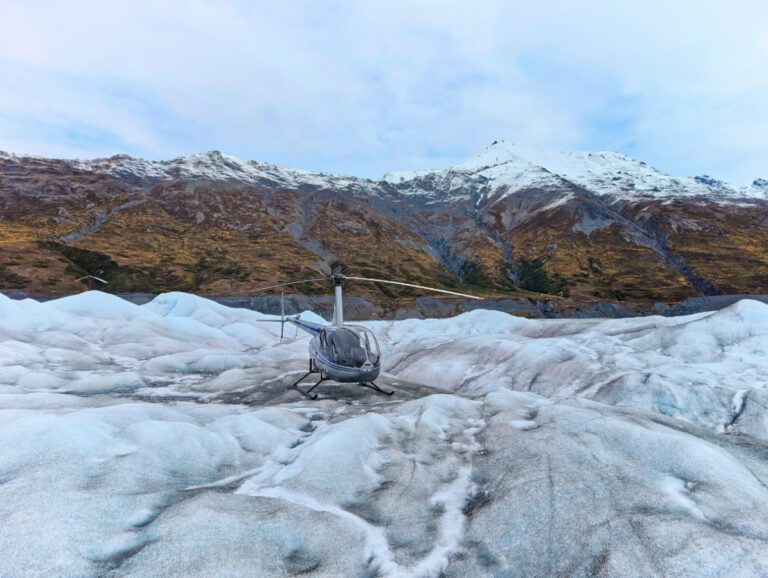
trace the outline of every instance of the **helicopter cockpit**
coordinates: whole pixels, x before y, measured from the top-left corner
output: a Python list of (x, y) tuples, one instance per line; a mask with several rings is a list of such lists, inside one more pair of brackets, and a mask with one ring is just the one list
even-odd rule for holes
[(323, 352), (337, 364), (353, 368), (362, 368), (368, 366), (377, 366), (380, 358), (380, 351), (378, 343), (373, 333), (367, 328), (360, 326), (350, 326), (346, 325), (342, 327), (328, 327), (320, 333), (320, 345)]

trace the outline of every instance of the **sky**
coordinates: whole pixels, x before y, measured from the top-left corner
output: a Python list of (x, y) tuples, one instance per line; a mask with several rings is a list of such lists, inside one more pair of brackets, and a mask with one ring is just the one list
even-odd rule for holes
[(472, 157), (496, 139), (545, 150), (610, 150), (622, 152), (679, 177), (706, 174), (741, 185), (768, 176), (768, 0), (469, 0), (283, 0), (279, 2), (231, 0), (0, 0), (0, 151), (68, 158), (89, 158), (124, 153), (156, 160), (211, 150), (292, 167), (374, 178), (388, 171), (446, 167)]

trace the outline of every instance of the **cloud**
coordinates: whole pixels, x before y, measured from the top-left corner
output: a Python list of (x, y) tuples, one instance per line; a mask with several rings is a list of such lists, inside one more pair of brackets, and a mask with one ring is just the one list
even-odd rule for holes
[(675, 174), (709, 173), (741, 183), (768, 173), (768, 42), (768, 4), (761, 1), (553, 1), (542, 3), (488, 0), (481, 2), (439, 0), (246, 2), (201, 0), (153, 2), (142, 0), (45, 2), (0, 0), (0, 149), (63, 156), (92, 156), (125, 152), (151, 158), (163, 158), (215, 148), (241, 156), (293, 166), (374, 177), (388, 170), (443, 166), (459, 162), (498, 137), (539, 148), (621, 150)]

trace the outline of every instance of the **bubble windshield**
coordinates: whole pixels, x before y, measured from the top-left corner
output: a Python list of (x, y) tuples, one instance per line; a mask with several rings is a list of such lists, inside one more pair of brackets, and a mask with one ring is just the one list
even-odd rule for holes
[(335, 362), (345, 366), (359, 368), (368, 364), (377, 366), (380, 356), (380, 351), (378, 343), (374, 335), (369, 329), (359, 326), (346, 326), (339, 328), (328, 329), (321, 336), (321, 344), (333, 357)]

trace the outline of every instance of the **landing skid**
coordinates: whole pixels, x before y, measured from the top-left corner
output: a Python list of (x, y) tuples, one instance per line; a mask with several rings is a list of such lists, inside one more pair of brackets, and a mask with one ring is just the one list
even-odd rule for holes
[[(322, 374), (314, 365), (313, 361), (310, 358), (309, 367), (309, 371), (292, 384), (288, 389), (294, 389), (309, 399), (317, 399), (317, 394), (311, 395), (311, 393), (318, 385), (327, 380)], [(322, 378), (306, 391), (300, 388), (299, 385), (302, 381), (311, 375), (319, 372)]]
[[(308, 399), (315, 400), (318, 398), (318, 394), (312, 394), (312, 391), (323, 382), (331, 380), (323, 375), (315, 366), (311, 359), (309, 365), (309, 371), (288, 387), (297, 391)], [(369, 382), (360, 382), (359, 386), (367, 387), (379, 393), (389, 396), (393, 395), (395, 391), (387, 391), (381, 388), (374, 382), (371, 381)], [(313, 374), (320, 374), (321, 378), (307, 390), (301, 389), (299, 386), (303, 380)]]
[(366, 387), (373, 389), (378, 392), (390, 396), (396, 392), (392, 391), (387, 391), (380, 388), (376, 383), (372, 381), (370, 382), (361, 382), (360, 385)]

